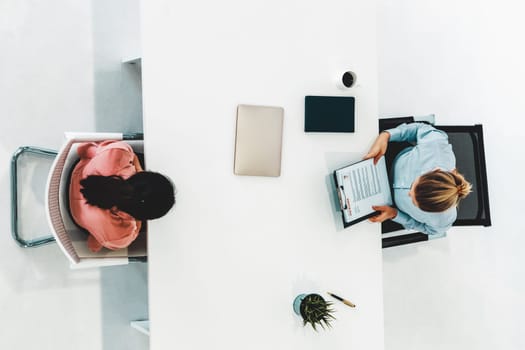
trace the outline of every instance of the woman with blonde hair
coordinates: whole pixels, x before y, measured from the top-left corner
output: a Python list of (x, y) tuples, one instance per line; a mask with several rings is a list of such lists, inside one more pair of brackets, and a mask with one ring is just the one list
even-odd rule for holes
[(455, 156), (449, 143), (447, 134), (425, 123), (400, 124), (398, 127), (381, 132), (376, 139), (365, 159), (374, 158), (375, 163), (386, 153), (389, 141), (396, 142), (410, 142), (416, 145), (404, 149), (397, 155), (392, 164), (391, 173), (393, 196), (396, 207), (384, 206), (376, 206), (372, 208), (380, 213), (371, 218), (371, 222), (381, 222), (391, 219), (408, 229), (416, 230), (433, 236), (443, 236), (456, 220), (458, 203), (471, 192), (471, 185), (456, 169)]

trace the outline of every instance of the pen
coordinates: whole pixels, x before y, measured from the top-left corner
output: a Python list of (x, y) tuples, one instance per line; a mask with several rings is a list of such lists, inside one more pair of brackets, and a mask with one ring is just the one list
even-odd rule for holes
[(328, 294), (334, 298), (342, 302), (346, 305), (353, 308), (356, 307), (354, 306), (356, 305), (351, 302), (332, 293), (328, 292), (326, 293)]

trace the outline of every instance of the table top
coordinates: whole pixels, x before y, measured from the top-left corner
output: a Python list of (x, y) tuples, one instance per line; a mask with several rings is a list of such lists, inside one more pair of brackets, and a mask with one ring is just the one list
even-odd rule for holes
[[(381, 237), (379, 225), (365, 222), (343, 230), (340, 215), (336, 211), (328, 179), (335, 168), (360, 159), (367, 151), (377, 132), (376, 6), (374, 2), (353, 0), (301, 1), (243, 1), (239, 0), (187, 2), (153, 1), (142, 2), (142, 58), (145, 152), (147, 168), (168, 175), (177, 186), (176, 205), (167, 216), (148, 223), (150, 345), (152, 350), (171, 348), (184, 349), (383, 349), (383, 319)], [(236, 111), (238, 103), (284, 107), (284, 122), (281, 176), (276, 178), (233, 175)], [(356, 96), (356, 131), (350, 134), (308, 134), (304, 132), (304, 99), (308, 95)], [(302, 324), (291, 308), (296, 294), (317, 292), (334, 302), (336, 320), (330, 330), (316, 332)], [(344, 91), (336, 87), (334, 78), (348, 68), (356, 73), (358, 86)], [(343, 296), (357, 305), (354, 310), (326, 295), (327, 290)]]

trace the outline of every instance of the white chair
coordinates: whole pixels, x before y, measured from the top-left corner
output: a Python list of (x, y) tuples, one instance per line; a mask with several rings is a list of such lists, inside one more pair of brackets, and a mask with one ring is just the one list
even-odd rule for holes
[(36, 240), (27, 241), (22, 238), (18, 231), (17, 215), (18, 211), (17, 206), (17, 159), (23, 152), (41, 153), (47, 157), (52, 156), (54, 152), (33, 147), (23, 147), (16, 151), (13, 157), (12, 164), (12, 226), (13, 236), (21, 247), (35, 247), (51, 242), (55, 240), (64, 254), (70, 262), (72, 268), (80, 268), (110, 266), (127, 264), (131, 261), (146, 261), (147, 257), (146, 242), (146, 224), (138, 238), (128, 248), (112, 251), (104, 248), (99, 253), (92, 253), (87, 247), (87, 233), (75, 224), (69, 212), (69, 185), (70, 175), (79, 158), (76, 151), (78, 144), (82, 142), (110, 140), (124, 140), (130, 144), (136, 153), (143, 153), (143, 145), (142, 134), (102, 133), (66, 133), (64, 144), (56, 155), (49, 174), (45, 191), (45, 205), (47, 219), (52, 236), (40, 238)]

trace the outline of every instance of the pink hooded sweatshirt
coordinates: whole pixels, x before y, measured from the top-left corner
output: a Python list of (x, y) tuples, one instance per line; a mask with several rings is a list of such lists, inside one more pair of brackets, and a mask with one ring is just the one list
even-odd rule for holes
[(141, 227), (141, 222), (124, 212), (119, 210), (115, 207), (111, 209), (102, 209), (96, 206), (88, 204), (81, 191), (80, 181), (91, 175), (111, 176), (116, 175), (126, 179), (136, 173), (136, 169), (134, 165), (134, 153), (130, 145), (121, 141), (105, 141), (98, 143), (92, 142), (80, 144), (77, 150), (80, 160), (74, 169), (71, 177), (69, 201), (71, 214), (77, 224), (87, 230), (90, 234), (88, 238), (88, 246), (91, 251), (97, 252), (103, 247), (114, 250), (129, 246), (136, 239)]

